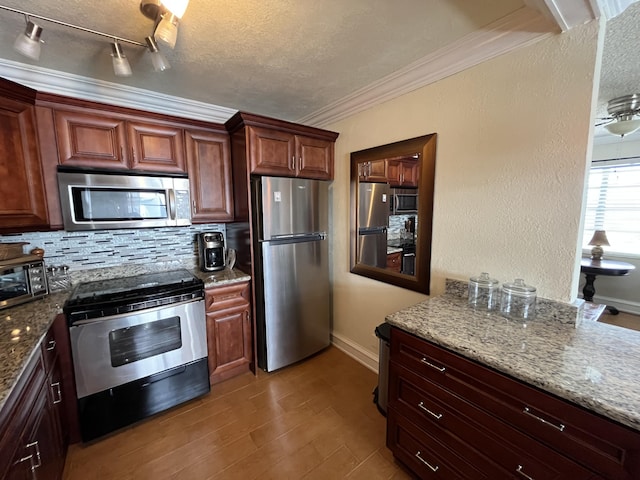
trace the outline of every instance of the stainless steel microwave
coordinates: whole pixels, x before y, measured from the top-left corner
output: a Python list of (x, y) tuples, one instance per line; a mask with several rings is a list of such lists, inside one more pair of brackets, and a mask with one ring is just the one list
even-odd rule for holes
[(102, 170), (83, 170), (66, 167), (58, 167), (57, 175), (64, 228), (68, 231), (176, 226), (191, 225), (191, 213), (189, 181), (186, 175), (146, 174), (133, 174), (129, 172)]
[(0, 309), (6, 308), (40, 298), (42, 298), (49, 293), (43, 258), (33, 255), (24, 255), (17, 258), (0, 260)]
[(390, 214), (398, 215), (401, 214), (413, 214), (418, 212), (418, 189), (400, 188), (394, 188), (392, 191), (390, 206)]

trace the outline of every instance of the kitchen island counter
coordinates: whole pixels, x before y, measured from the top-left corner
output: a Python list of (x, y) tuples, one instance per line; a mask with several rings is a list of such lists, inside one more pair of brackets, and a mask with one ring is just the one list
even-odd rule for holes
[[(51, 294), (42, 299), (20, 305), (0, 311), (0, 411), (33, 355), (39, 354), (38, 347), (57, 315), (62, 313), (62, 308), (72, 291), (67, 291)], [(137, 275), (150, 270), (137, 266), (108, 268), (89, 270), (77, 272), (73, 280), (73, 284), (96, 280)], [(250, 276), (237, 269), (205, 273), (193, 268), (186, 268), (192, 273), (203, 280), (206, 288), (248, 281)], [(175, 265), (171, 265), (166, 271), (173, 269)], [(158, 271), (163, 269), (154, 267), (153, 271)], [(184, 268), (177, 265), (175, 268)]]
[(552, 394), (640, 431), (640, 384), (637, 380), (637, 373), (640, 369), (640, 332), (589, 320), (573, 323), (561, 321), (551, 315), (541, 315), (525, 323), (508, 319), (498, 314), (474, 310), (468, 306), (467, 299), (455, 294), (446, 293), (387, 316), (386, 320), (389, 324)]

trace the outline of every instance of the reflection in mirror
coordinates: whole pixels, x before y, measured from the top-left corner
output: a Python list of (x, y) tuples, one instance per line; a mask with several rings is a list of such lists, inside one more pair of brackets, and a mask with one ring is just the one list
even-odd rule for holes
[(429, 295), (432, 221), (436, 142), (436, 134), (423, 136), (351, 153), (351, 272)]

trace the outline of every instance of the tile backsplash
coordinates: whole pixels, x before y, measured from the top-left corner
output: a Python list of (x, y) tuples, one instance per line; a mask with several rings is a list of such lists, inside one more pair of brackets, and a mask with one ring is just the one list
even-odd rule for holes
[(109, 230), (78, 232), (55, 231), (51, 232), (33, 232), (0, 236), (0, 243), (17, 242), (30, 242), (24, 246), (25, 254), (37, 247), (44, 249), (46, 264), (51, 266), (68, 265), (71, 271), (85, 270), (103, 267), (115, 267), (127, 263), (146, 264), (170, 261), (195, 262), (198, 256), (197, 233), (209, 231), (221, 231), (226, 236), (225, 224), (207, 224), (185, 227)]

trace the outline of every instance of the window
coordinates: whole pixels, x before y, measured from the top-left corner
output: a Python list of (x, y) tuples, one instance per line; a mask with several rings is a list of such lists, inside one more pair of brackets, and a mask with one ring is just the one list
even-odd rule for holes
[(590, 249), (591, 247), (587, 245), (595, 230), (605, 230), (610, 246), (604, 248), (606, 252), (623, 254), (640, 255), (640, 157), (630, 159), (598, 161), (592, 163), (589, 176), (585, 222), (583, 237), (583, 248)]

